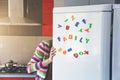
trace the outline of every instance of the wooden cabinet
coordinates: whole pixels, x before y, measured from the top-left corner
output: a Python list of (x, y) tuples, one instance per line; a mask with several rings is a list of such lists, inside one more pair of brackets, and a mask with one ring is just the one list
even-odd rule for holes
[(42, 0), (42, 36), (52, 36), (52, 29), (53, 17), (52, 19), (53, 15), (52, 17), (53, 13), (53, 0)]

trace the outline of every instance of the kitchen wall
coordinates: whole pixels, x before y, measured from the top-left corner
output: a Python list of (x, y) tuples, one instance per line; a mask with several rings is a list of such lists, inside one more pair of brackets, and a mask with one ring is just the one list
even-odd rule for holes
[(29, 26), (15, 25), (10, 26), (8, 25), (0, 25), (0, 36), (41, 36), (41, 26), (35, 26), (33, 25)]
[(47, 40), (52, 39), (52, 37), (48, 37), (32, 36), (0, 36), (0, 64), (3, 64), (9, 61), (10, 60), (12, 60), (20, 64), (26, 64), (30, 59), (34, 53), (34, 51), (39, 42), (43, 40)]

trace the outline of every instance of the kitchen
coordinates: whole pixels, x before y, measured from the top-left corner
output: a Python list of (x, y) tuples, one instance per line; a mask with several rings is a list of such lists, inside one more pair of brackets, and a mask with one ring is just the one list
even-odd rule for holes
[[(0, 37), (0, 52), (1, 50), (0, 59), (0, 64), (6, 64), (8, 62), (12, 62), (9, 60), (13, 60), (14, 63), (18, 63), (18, 65), (19, 67), (21, 63), (22, 65), (26, 64), (32, 55), (36, 46), (41, 40), (46, 39), (51, 39), (52, 31), (52, 27), (47, 28), (49, 27), (46, 26), (51, 26), (52, 21), (53, 20), (49, 20), (48, 15), (46, 16), (45, 17), (43, 13), (42, 15), (43, 15), (42, 17), (34, 13), (35, 12), (30, 10), (29, 9), (26, 5), (25, 8), (25, 14), (23, 9), (22, 11), (21, 9), (22, 13), (22, 17), (23, 16), (23, 12), (25, 16), (26, 14), (27, 20), (25, 23), (20, 23), (25, 21), (20, 21), (24, 19), (20, 19), (13, 18), (16, 16), (15, 15), (19, 16), (19, 14), (17, 15), (16, 11), (13, 12), (13, 16), (10, 12), (9, 14), (10, 11), (7, 10), (8, 12), (7, 16), (10, 15), (8, 16), (15, 19), (12, 19), (13, 23), (7, 23), (2, 21), (7, 21), (7, 22), (11, 21), (7, 18), (3, 19), (0, 20), (3, 23), (0, 23), (1, 24), (0, 29), (1, 36)], [(9, 78), (7, 73), (7, 75), (4, 75), (0, 75), (3, 78), (0, 78), (0, 80), (1, 80), (5, 79), (6, 80), (6, 76), (7, 76), (7, 79), (12, 80), (12, 79), (16, 79), (16, 76), (18, 76), (17, 79), (19, 78), (21, 80), (25, 79), (30, 80), (34, 80), (34, 74), (31, 75), (27, 74), (20, 74), (16, 75), (16, 72), (13, 76), (13, 74), (9, 74)], [(78, 0), (75, 2), (74, 0), (72, 4), (69, 0), (63, 1), (58, 1), (56, 0), (54, 4), (57, 4), (55, 5), (56, 7), (61, 6), (66, 6), (81, 5), (79, 4), (84, 5), (89, 4), (89, 1), (86, 0), (86, 3), (85, 0), (83, 2), (83, 4), (77, 2), (79, 2)], [(33, 3), (36, 1), (30, 0), (23, 0), (26, 2), (24, 3), (29, 3), (33, 5)], [(46, 9), (45, 12), (43, 11), (37, 12), (40, 14), (43, 12), (46, 13), (44, 14), (48, 14)], [(106, 3), (114, 3), (114, 1), (110, 1), (110, 2), (106, 0)], [(30, 15), (36, 15), (40, 17), (36, 17)], [(11, 56), (10, 52), (11, 53), (13, 53), (11, 54), (15, 56)], [(47, 6), (50, 5), (52, 4), (47, 4)], [(32, 14), (29, 14), (29, 10), (31, 13)], [(44, 19), (46, 18), (47, 18), (45, 22)], [(28, 20), (29, 19), (34, 19), (32, 20)], [(47, 8), (41, 7), (45, 9)], [(42, 29), (40, 26), (42, 25)], [(35, 4), (38, 3), (37, 1)], [(46, 0), (42, 1), (44, 2)], [(26, 23), (27, 21), (29, 23)], [(35, 0), (38, 1), (40, 0)], [(52, 9), (51, 12), (52, 14)], [(15, 2), (14, 0), (13, 2)], [(41, 3), (40, 1), (39, 3)], [(97, 2), (96, 4), (98, 4)], [(38, 9), (40, 8), (36, 8)], [(36, 10), (38, 11), (40, 10)], [(51, 19), (51, 17), (49, 18)], [(40, 24), (41, 22), (42, 24)], [(29, 57), (28, 55), (29, 53)], [(102, 4), (102, 1), (101, 2)], [(5, 55), (2, 55), (3, 54)]]
[[(52, 15), (52, 11), (53, 4), (52, 0), (51, 1), (51, 3), (47, 4), (47, 0), (43, 0), (45, 1), (43, 6), (41, 3), (42, 3), (42, 0), (4, 0), (0, 0), (0, 80), (17, 80), (15, 79), (24, 80), (34, 80), (35, 74), (27, 74), (26, 70), (26, 66), (28, 62), (34, 53), (34, 51), (39, 42), (40, 42), (43, 40), (47, 40), (52, 39), (51, 34), (52, 36), (51, 30), (53, 29), (49, 28), (45, 28), (50, 26), (51, 28), (52, 23), (52, 16), (49, 19), (51, 19), (48, 23), (47, 19), (50, 15)], [(44, 14), (43, 13), (42, 9), (44, 5), (46, 5), (51, 5), (49, 6), (50, 12), (49, 10), (47, 14), (46, 12), (47, 18), (45, 16), (46, 20), (42, 20), (42, 17), (45, 17), (40, 15)], [(44, 28), (40, 27), (43, 25), (42, 21), (43, 22), (47, 20), (47, 23), (44, 23), (44, 26), (46, 26), (44, 29), (44, 31), (41, 30)], [(49, 29), (49, 32), (45, 33), (45, 31), (48, 31)], [(50, 14), (49, 16), (47, 15)], [(50, 75), (50, 77), (49, 80), (51, 77)]]

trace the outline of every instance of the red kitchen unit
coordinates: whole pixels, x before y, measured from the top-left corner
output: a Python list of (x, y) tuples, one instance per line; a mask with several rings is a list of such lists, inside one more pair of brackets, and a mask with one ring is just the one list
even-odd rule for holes
[(53, 17), (52, 19), (53, 15), (52, 17), (53, 7), (53, 0), (42, 0), (42, 36), (52, 36), (52, 29)]
[(36, 80), (33, 78), (0, 78), (0, 80)]
[(23, 78), (23, 80), (35, 80), (35, 78)]
[(1, 80), (24, 80), (21, 78), (1, 78)]

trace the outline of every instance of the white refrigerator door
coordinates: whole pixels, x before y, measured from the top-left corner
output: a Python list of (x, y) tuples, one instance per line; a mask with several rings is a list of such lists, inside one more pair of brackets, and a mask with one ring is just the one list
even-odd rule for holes
[(112, 46), (113, 50), (112, 54), (113, 52), (112, 57), (112, 80), (120, 80), (120, 3), (119, 5), (115, 5), (113, 6), (114, 8), (114, 18), (113, 22), (114, 20), (113, 25), (113, 48)]
[(102, 5), (98, 6), (84, 6), (70, 7), (54, 8), (53, 21), (53, 46), (55, 47), (57, 51), (56, 55), (53, 60), (53, 80), (109, 80), (109, 65), (110, 37), (111, 16), (111, 5)]

